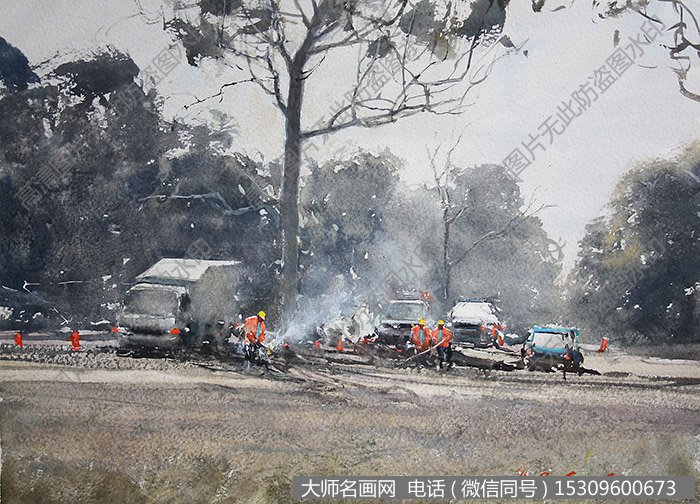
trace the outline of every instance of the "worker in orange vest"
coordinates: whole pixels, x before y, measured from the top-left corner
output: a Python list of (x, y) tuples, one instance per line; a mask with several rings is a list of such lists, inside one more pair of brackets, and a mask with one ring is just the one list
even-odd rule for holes
[(597, 353), (603, 353), (607, 351), (608, 345), (608, 339), (607, 337), (603, 337), (601, 344), (598, 350), (597, 349)]
[(244, 334), (249, 343), (263, 343), (266, 338), (266, 323), (265, 325), (266, 313), (260, 310), (257, 314), (247, 318), (244, 323)]
[(433, 345), (437, 345), (439, 362), (439, 366), (442, 370), (444, 362), (447, 362), (448, 369), (452, 367), (451, 357), (452, 359), (452, 349), (453, 333), (444, 326), (444, 321), (439, 319), (437, 327), (432, 334)]
[(504, 346), (504, 339), (503, 334), (505, 330), (505, 325), (499, 322), (494, 324), (491, 331), (491, 336), (493, 340), (497, 342), (499, 346)]
[(246, 318), (243, 329), (244, 333), (245, 347), (245, 355), (248, 360), (252, 362), (258, 349), (266, 339), (266, 323), (265, 325), (266, 313), (260, 310), (257, 314)]
[(74, 330), (71, 335), (71, 336), (66, 339), (70, 341), (71, 341), (71, 350), (73, 351), (77, 351), (81, 350), (80, 341), (80, 336), (78, 330)]
[(23, 348), (23, 336), (22, 331), (18, 331), (16, 334), (15, 339), (15, 343), (17, 347)]
[(431, 329), (426, 325), (426, 321), (424, 319), (420, 319), (417, 325), (412, 328), (411, 333), (411, 341), (415, 347), (417, 352), (419, 353), (429, 349), (433, 344)]

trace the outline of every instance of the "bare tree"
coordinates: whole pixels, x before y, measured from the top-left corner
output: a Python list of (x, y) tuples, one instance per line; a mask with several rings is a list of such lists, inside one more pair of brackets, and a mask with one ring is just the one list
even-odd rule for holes
[(678, 21), (671, 26), (674, 36), (674, 44), (668, 48), (670, 57), (679, 64), (675, 70), (681, 94), (687, 98), (700, 102), (700, 91), (692, 91), (687, 88), (686, 83), (687, 76), (694, 62), (700, 59), (700, 23), (697, 16), (690, 10), (685, 2), (681, 0), (659, 0), (660, 2), (671, 4)]
[[(500, 27), (494, 12), (502, 12), (507, 3), (500, 0), (479, 0), (471, 4), (479, 7), (464, 15), (458, 14), (455, 3), (444, 0), (400, 0), (388, 1), (366, 0), (242, 0), (221, 3), (207, 0), (208, 12), (202, 7), (198, 31), (194, 32), (191, 24), (179, 20), (170, 26), (182, 37), (191, 61), (195, 52), (220, 58), (236, 77), (222, 85), (215, 95), (195, 99), (197, 104), (222, 95), (228, 88), (247, 83), (257, 84), (272, 100), (285, 120), (282, 188), (279, 201), (280, 220), (283, 239), (282, 294), (283, 309), (289, 314), (295, 309), (298, 290), (299, 243), (299, 190), (302, 159), (312, 139), (354, 127), (373, 128), (421, 113), (456, 116), (465, 110), (468, 92), (483, 81), (500, 53), (514, 49), (510, 41), (498, 43)], [(352, 65), (354, 82), (342, 82), (344, 95), (312, 127), (304, 126), (306, 87), (311, 78), (336, 79), (337, 69), (324, 62), (344, 57), (344, 65)], [(220, 22), (210, 21), (212, 4), (220, 5)], [(213, 40), (215, 47), (202, 48), (205, 40)]]
[[(428, 155), (434, 176), (435, 189), (439, 196), (442, 209), (443, 229), (442, 255), (443, 269), (443, 300), (448, 301), (451, 296), (451, 287), (452, 269), (466, 259), (477, 247), (483, 243), (505, 237), (521, 223), (552, 205), (536, 205), (534, 194), (526, 205), (505, 221), (493, 229), (482, 234), (462, 248), (456, 257), (452, 257), (453, 245), (451, 238), (451, 227), (474, 206), (473, 196), (479, 191), (485, 189), (477, 183), (470, 183), (465, 187), (463, 183), (458, 183), (458, 178), (465, 176), (465, 171), (453, 164), (452, 159), (455, 150), (462, 140), (463, 132), (446, 154), (444, 162), (439, 168), (437, 159), (440, 153), (440, 145), (431, 151), (428, 147)], [(497, 179), (508, 176), (504, 172), (497, 175)]]
[[(673, 70), (676, 74), (680, 93), (685, 97), (700, 103), (700, 90), (688, 88), (688, 75), (694, 64), (697, 65), (700, 58), (700, 18), (693, 11), (690, 6), (697, 10), (697, 2), (690, 0), (628, 0), (624, 2), (607, 2), (599, 0), (593, 0), (592, 5), (600, 18), (614, 18), (629, 12), (633, 12), (641, 16), (659, 30), (664, 29), (672, 34), (673, 38), (672, 42), (662, 44), (668, 51), (670, 59), (676, 64)], [(533, 12), (540, 12), (546, 0), (532, 0)], [(619, 40), (615, 38), (616, 46)]]
[[(689, 6), (692, 2), (685, 0), (638, 0), (617, 6), (609, 3), (602, 17), (613, 17), (621, 14), (629, 10), (636, 12), (659, 29), (664, 28), (673, 34), (673, 43), (663, 45), (668, 50), (670, 59), (674, 61), (676, 65), (673, 69), (676, 74), (680, 93), (685, 97), (700, 103), (700, 91), (688, 89), (686, 81), (690, 71), (700, 58), (700, 22)], [(663, 9), (667, 5), (671, 9)], [(658, 13), (651, 13), (658, 10)]]
[(440, 202), (442, 208), (443, 230), (442, 256), (443, 266), (443, 299), (448, 300), (450, 296), (450, 283), (452, 263), (450, 256), (450, 235), (452, 224), (458, 220), (468, 208), (471, 199), (470, 197), (473, 187), (468, 188), (466, 192), (455, 197), (452, 190), (457, 173), (451, 162), (452, 155), (462, 138), (463, 132), (455, 144), (448, 150), (445, 162), (441, 170), (438, 169), (436, 159), (440, 150), (440, 146), (436, 147), (432, 153), (428, 148), (428, 153)]

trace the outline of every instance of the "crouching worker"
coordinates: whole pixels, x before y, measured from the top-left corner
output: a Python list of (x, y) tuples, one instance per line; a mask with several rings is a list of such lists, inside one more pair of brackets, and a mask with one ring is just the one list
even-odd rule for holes
[(444, 321), (439, 319), (437, 327), (432, 334), (433, 344), (437, 346), (439, 362), (439, 366), (442, 370), (445, 361), (447, 364), (448, 369), (452, 367), (452, 348), (451, 344), (453, 340), (453, 335), (451, 331), (444, 326)]
[(571, 347), (567, 344), (565, 347), (564, 360), (562, 368), (563, 374), (563, 379), (566, 380), (566, 372), (576, 372), (580, 377), (583, 373), (583, 369), (580, 367), (584, 359), (582, 353), (577, 349)]
[(266, 323), (265, 325), (266, 314), (263, 310), (257, 313), (258, 314), (247, 318), (244, 323), (245, 358), (251, 362), (254, 361), (258, 350), (262, 345), (266, 338)]

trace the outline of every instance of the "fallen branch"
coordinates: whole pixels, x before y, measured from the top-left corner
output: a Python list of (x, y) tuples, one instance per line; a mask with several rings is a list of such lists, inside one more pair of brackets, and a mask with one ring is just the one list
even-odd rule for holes
[(444, 339), (443, 339), (433, 346), (421, 352), (409, 357), (410, 358), (405, 359), (404, 363), (405, 363), (414, 358), (424, 354), (440, 346), (444, 341)]

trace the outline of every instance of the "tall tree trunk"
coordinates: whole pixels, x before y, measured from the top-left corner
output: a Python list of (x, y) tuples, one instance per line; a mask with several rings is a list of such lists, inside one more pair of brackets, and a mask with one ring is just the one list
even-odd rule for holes
[(285, 138), (284, 164), (281, 197), (280, 202), (280, 218), (283, 246), (283, 261), (281, 285), (282, 303), (282, 309), (285, 317), (289, 316), (296, 310), (299, 287), (299, 243), (298, 239), (299, 231), (299, 191), (302, 141), (301, 134), (301, 115), (304, 89), (303, 70), (305, 58), (295, 58), (290, 73), (290, 80), (287, 104)]
[(443, 248), (443, 273), (444, 277), (443, 284), (443, 297), (444, 301), (449, 302), (450, 294), (451, 283), (450, 279), (451, 275), (451, 266), (449, 256), (449, 249), (450, 231), (451, 223), (448, 216), (447, 209), (445, 209), (443, 215), (444, 225)]

